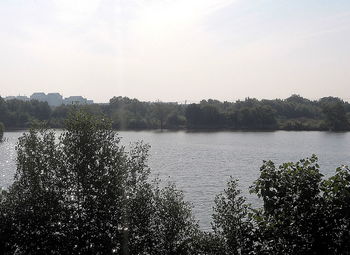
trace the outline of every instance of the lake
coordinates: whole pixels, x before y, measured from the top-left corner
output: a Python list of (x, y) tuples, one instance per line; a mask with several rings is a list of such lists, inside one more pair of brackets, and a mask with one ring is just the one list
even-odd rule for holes
[[(350, 132), (341, 133), (321, 132), (290, 132), (286, 131), (264, 132), (189, 132), (181, 131), (175, 132), (137, 131), (122, 131), (118, 133), (122, 138), (122, 143), (126, 145), (141, 140), (151, 145), (149, 162), (153, 175), (158, 175), (164, 183), (171, 181), (176, 183), (177, 187), (184, 191), (185, 198), (193, 204), (195, 217), (200, 221), (200, 226), (206, 230), (210, 229), (210, 222), (214, 197), (224, 189), (229, 176), (239, 179), (239, 185), (249, 202), (257, 206), (262, 202), (253, 195), (249, 194), (249, 188), (259, 175), (259, 170), (263, 160), (272, 160), (276, 163), (293, 161), (316, 154), (319, 158), (322, 173), (326, 176), (332, 175), (337, 167), (344, 164), (350, 166)], [(0, 144), (0, 186), (8, 187), (12, 182), (16, 164), (15, 160), (16, 156), (15, 147), (17, 140), (23, 132), (5, 132), (6, 141)]]

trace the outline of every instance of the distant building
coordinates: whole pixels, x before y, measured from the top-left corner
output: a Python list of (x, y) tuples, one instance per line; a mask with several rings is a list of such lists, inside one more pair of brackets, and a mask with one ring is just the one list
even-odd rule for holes
[(50, 93), (46, 94), (42, 92), (37, 92), (32, 94), (29, 98), (25, 96), (10, 96), (3, 98), (6, 100), (10, 100), (15, 99), (24, 101), (35, 100), (42, 102), (47, 102), (49, 106), (57, 107), (63, 104), (68, 105), (73, 105), (94, 104), (93, 100), (89, 100), (81, 96), (71, 96), (67, 98), (63, 99), (62, 95), (58, 93)]
[(87, 104), (88, 99), (81, 97), (83, 96), (71, 96), (69, 97), (64, 99), (64, 104), (69, 105), (76, 105)]
[(30, 100), (33, 100), (44, 101), (45, 103), (46, 99), (46, 94), (41, 92), (37, 92), (39, 93), (34, 93), (30, 96)]
[(16, 99), (16, 97), (14, 96), (8, 96), (3, 99), (6, 100), (6, 101)]
[(6, 101), (15, 99), (18, 100), (25, 101), (29, 101), (29, 98), (26, 96), (9, 96), (4, 98)]
[(48, 93), (46, 99), (47, 97), (47, 101), (50, 106), (59, 106), (63, 104), (63, 99), (62, 95), (61, 95), (58, 93)]
[(16, 99), (19, 100), (25, 101), (29, 101), (29, 98), (26, 96), (17, 96)]

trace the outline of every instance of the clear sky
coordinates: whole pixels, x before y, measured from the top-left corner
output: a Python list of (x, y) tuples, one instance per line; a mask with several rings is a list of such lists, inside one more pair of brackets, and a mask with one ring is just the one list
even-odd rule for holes
[(29, 95), (34, 92), (59, 92), (65, 96), (80, 95), (93, 99), (98, 102), (107, 102), (113, 95), (135, 97), (142, 100), (189, 101), (212, 98), (231, 101), (247, 97), (266, 98), (285, 98), (294, 93), (313, 99), (331, 95), (350, 100), (350, 0), (345, 0), (0, 0), (0, 95)]

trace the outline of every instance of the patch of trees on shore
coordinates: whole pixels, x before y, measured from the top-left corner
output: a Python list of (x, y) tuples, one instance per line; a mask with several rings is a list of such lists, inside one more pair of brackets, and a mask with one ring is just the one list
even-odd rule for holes
[(145, 102), (125, 97), (113, 97), (108, 104), (76, 105), (63, 105), (53, 108), (48, 106), (46, 102), (32, 101), (25, 102), (17, 100), (10, 100), (6, 101), (0, 98), (0, 121), (9, 129), (28, 128), (33, 121), (46, 121), (48, 126), (54, 128), (62, 128), (65, 120), (70, 112), (79, 109), (98, 116), (105, 116), (111, 119), (113, 128), (124, 130), (165, 129), (192, 129), (196, 130), (215, 129), (248, 130), (319, 130), (346, 131), (350, 130), (350, 104), (336, 97), (327, 97), (316, 100), (310, 100), (297, 95), (293, 95), (287, 99), (261, 100), (249, 98), (232, 102), (213, 100), (203, 100), (197, 104), (185, 104), (158, 102)]
[(14, 183), (6, 190), (0, 190), (0, 254), (130, 254), (179, 255), (206, 254), (210, 255), (255, 254), (350, 254), (350, 169), (344, 166), (337, 169), (334, 176), (325, 179), (320, 172), (316, 156), (278, 166), (270, 161), (265, 161), (260, 170), (260, 176), (252, 186), (251, 191), (261, 199), (264, 205), (260, 208), (253, 208), (242, 196), (235, 179), (231, 178), (223, 192), (216, 197), (211, 232), (201, 231), (192, 213), (191, 205), (185, 201), (182, 193), (173, 184), (161, 188), (158, 180), (150, 180), (150, 170), (147, 165), (147, 156), (148, 146), (138, 142), (129, 150), (120, 145), (120, 139), (112, 128), (112, 122), (80, 112), (71, 115), (62, 134), (57, 138), (53, 131), (40, 128), (32, 129), (20, 138), (17, 148), (17, 167)]

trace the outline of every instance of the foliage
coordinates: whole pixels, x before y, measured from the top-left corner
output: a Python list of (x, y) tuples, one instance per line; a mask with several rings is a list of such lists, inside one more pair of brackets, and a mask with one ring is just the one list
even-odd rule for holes
[(250, 209), (245, 200), (241, 195), (241, 191), (237, 189), (237, 180), (231, 179), (228, 183), (226, 188), (223, 193), (216, 196), (213, 217), (213, 223), (212, 223), (214, 234), (220, 241), (222, 249), (220, 253), (223, 254), (247, 254), (252, 251), (254, 247), (253, 242), (253, 225), (252, 220), (249, 214)]
[(261, 168), (259, 177), (252, 187), (252, 192), (262, 199), (263, 207), (258, 209), (253, 209), (247, 204), (237, 188), (237, 182), (231, 179), (223, 193), (216, 197), (213, 218), (213, 233), (202, 234), (201, 241), (201, 254), (341, 254), (350, 254), (350, 170), (346, 166), (337, 169), (335, 175), (327, 179), (322, 178), (317, 161), (317, 157), (314, 155), (309, 158), (303, 159), (295, 163), (285, 163), (277, 167), (270, 161), (266, 161)]
[(326, 206), (324, 209), (325, 219), (324, 223), (324, 228), (328, 231), (327, 236), (329, 242), (332, 250), (335, 254), (350, 254), (350, 169), (346, 166), (337, 168), (335, 175), (324, 181), (321, 188)]
[(0, 121), (4, 123), (7, 128), (24, 128), (29, 127), (32, 120), (40, 120), (42, 121), (50, 119), (51, 110), (47, 103), (35, 101), (29, 101), (27, 102), (15, 99), (6, 101), (0, 97)]
[(51, 108), (46, 103), (35, 101), (4, 100), (0, 97), (0, 120), (9, 128), (27, 128), (31, 122), (37, 120), (46, 121), (49, 127), (60, 128), (64, 127), (64, 121), (72, 111), (79, 110), (98, 116), (106, 116), (111, 119), (113, 128), (122, 130), (159, 129), (227, 129), (270, 130), (282, 129), (287, 130), (326, 130), (339, 131), (350, 130), (349, 118), (350, 114), (350, 104), (334, 97), (326, 97), (316, 101), (312, 101), (297, 95), (293, 95), (286, 99), (260, 100), (248, 98), (234, 102), (220, 101), (211, 99), (203, 100), (197, 104), (185, 104), (158, 102), (142, 102), (138, 100), (120, 96), (111, 98), (108, 104), (76, 105), (63, 105)]
[(263, 211), (260, 216), (264, 226), (261, 230), (267, 235), (272, 237), (271, 240), (265, 238), (265, 247), (269, 242), (271, 249), (286, 254), (310, 254), (310, 251), (323, 250), (323, 244), (322, 236), (318, 236), (323, 223), (322, 210), (324, 204), (320, 194), (321, 176), (316, 156), (294, 163), (286, 163), (276, 168), (273, 162), (269, 161), (265, 162), (261, 168), (260, 177), (255, 183), (253, 191), (263, 200), (264, 204)]
[(109, 254), (113, 253), (124, 254), (138, 254), (142, 251), (150, 251), (143, 254), (189, 254), (192, 234), (197, 231), (197, 226), (192, 216), (190, 206), (183, 201), (183, 195), (172, 186), (160, 189), (157, 183), (149, 183), (148, 178), (150, 171), (146, 163), (148, 146), (141, 143), (136, 144), (130, 151), (126, 151), (109, 122), (90, 115), (79, 112), (72, 115), (67, 122), (65, 131), (57, 138), (54, 132), (43, 129), (33, 129), (20, 138), (17, 148), (17, 169), (14, 182), (7, 192), (3, 192), (1, 196), (0, 218), (2, 223), (0, 229), (2, 250), (9, 254), (96, 254)]
[(183, 194), (179, 191), (176, 190), (174, 186), (168, 186), (161, 190), (156, 191), (155, 198), (156, 203), (155, 218), (154, 216), (156, 229), (154, 234), (157, 242), (154, 253), (155, 252), (159, 254), (193, 254), (193, 247), (194, 239), (198, 230), (197, 225), (192, 216), (191, 208), (189, 204), (183, 201)]
[(336, 131), (348, 130), (350, 126), (348, 119), (347, 119), (345, 110), (344, 106), (342, 102), (339, 101), (337, 102), (324, 103), (322, 107), (324, 113), (326, 117), (327, 126), (329, 130)]

